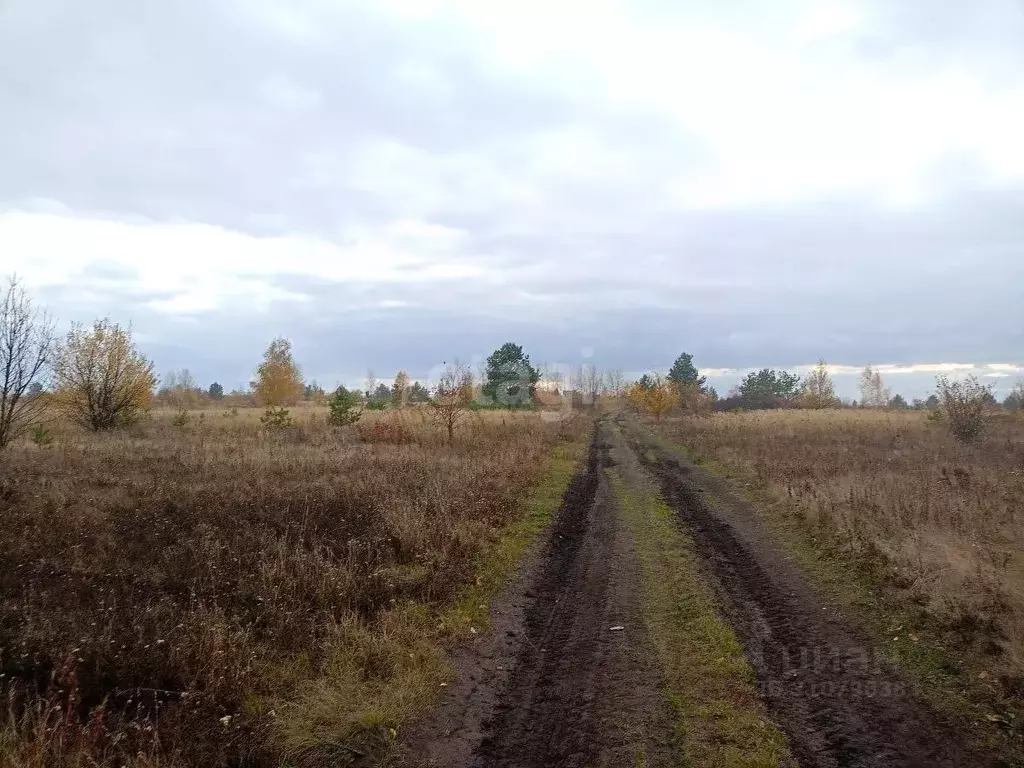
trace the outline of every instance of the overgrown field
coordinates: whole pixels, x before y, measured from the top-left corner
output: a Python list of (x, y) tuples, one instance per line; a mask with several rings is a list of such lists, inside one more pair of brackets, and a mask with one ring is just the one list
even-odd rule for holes
[(964, 446), (922, 414), (862, 411), (775, 411), (718, 415), (708, 418), (677, 420), (661, 425), (660, 432), (674, 442), (686, 446), (701, 460), (713, 462), (779, 502), (780, 512), (793, 511), (805, 522), (818, 547), (847, 554), (881, 574), (885, 585), (940, 627), (946, 647), (978, 664), (983, 684), (996, 687), (998, 695), (1018, 699), (1024, 692), (1024, 420), (1003, 417), (991, 425), (983, 442)]
[(295, 413), (295, 427), (268, 431), (247, 414), (213, 411), (176, 423), (163, 413), (126, 432), (88, 435), (67, 431), (48, 444), (19, 443), (6, 452), (0, 476), (0, 766), (63, 766), (340, 765), (387, 746), (400, 720), (422, 707), (444, 678), (443, 641), (462, 630), (456, 604), (508, 527), (520, 519), (524, 494), (548, 469), (556, 444), (577, 438), (583, 425), (546, 424), (537, 414), (472, 414), (458, 430), (454, 445), (414, 410), (370, 415), (357, 428), (331, 429), (319, 411)]

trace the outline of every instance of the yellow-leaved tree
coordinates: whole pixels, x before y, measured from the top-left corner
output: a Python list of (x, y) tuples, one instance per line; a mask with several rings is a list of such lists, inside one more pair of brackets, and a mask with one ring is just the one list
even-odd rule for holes
[(679, 394), (673, 382), (665, 380), (659, 375), (645, 375), (640, 381), (633, 384), (627, 391), (627, 398), (634, 407), (652, 414), (656, 421), (660, 421), (661, 416), (669, 410), (676, 404)]
[(126, 328), (102, 318), (89, 327), (75, 324), (57, 350), (54, 365), (55, 390), (54, 403), (68, 419), (96, 431), (128, 425), (138, 420), (150, 406), (156, 381), (152, 363), (135, 348), (130, 327)]
[(820, 409), (833, 408), (839, 406), (839, 400), (835, 393), (834, 384), (829, 372), (828, 365), (824, 360), (820, 360), (815, 369), (811, 371), (805, 379), (801, 387), (801, 402), (804, 408)]
[(410, 383), (408, 374), (404, 370), (400, 370), (396, 375), (392, 390), (392, 405), (396, 408), (403, 408), (408, 404)]
[(251, 383), (252, 390), (258, 404), (270, 407), (279, 407), (294, 404), (305, 391), (301, 373), (293, 358), (291, 343), (287, 338), (278, 337), (271, 342), (263, 356), (263, 360), (256, 370), (256, 377)]

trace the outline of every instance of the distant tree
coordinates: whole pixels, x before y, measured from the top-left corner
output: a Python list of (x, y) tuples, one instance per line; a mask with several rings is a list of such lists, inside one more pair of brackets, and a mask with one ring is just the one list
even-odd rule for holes
[(135, 423), (149, 407), (156, 382), (152, 362), (139, 353), (133, 343), (131, 330), (102, 318), (89, 327), (74, 325), (56, 351), (55, 364), (55, 403), (67, 418), (95, 431), (106, 430)]
[(1012, 411), (1020, 410), (1024, 409), (1024, 380), (1020, 380), (1013, 388), (1003, 402), (1003, 407)]
[(40, 379), (48, 373), (56, 347), (55, 324), (45, 311), (37, 308), (16, 277), (9, 277), (6, 290), (0, 298), (0, 449), (4, 448), (13, 440), (28, 432), (32, 425), (39, 422), (45, 406)]
[(573, 391), (579, 394), (579, 404), (592, 408), (597, 407), (602, 384), (602, 377), (595, 364), (586, 364), (581, 366), (573, 373), (571, 384)]
[(888, 402), (888, 408), (896, 410), (905, 410), (909, 409), (909, 406), (905, 399), (898, 393)]
[(747, 408), (774, 408), (787, 406), (794, 402), (799, 392), (800, 377), (785, 371), (777, 371), (768, 368), (749, 374), (744, 378), (739, 387), (739, 393)]
[(539, 379), (539, 373), (530, 363), (529, 356), (524, 353), (520, 345), (508, 342), (497, 349), (487, 358), (485, 380), (482, 389), (484, 396), (492, 402), (513, 407), (532, 403), (536, 384)]
[(693, 364), (693, 356), (683, 351), (673, 364), (667, 376), (668, 381), (677, 386), (688, 385), (695, 386), (699, 389), (704, 387), (706, 383), (706, 377), (700, 376), (698, 370)]
[(621, 397), (625, 391), (625, 383), (623, 372), (619, 369), (613, 369), (613, 370), (605, 372), (604, 376), (603, 389), (604, 393), (611, 397)]
[(304, 387), (304, 397), (313, 404), (319, 406), (326, 404), (327, 400), (327, 394), (323, 387), (315, 380)]
[(472, 374), (465, 366), (457, 362), (446, 365), (436, 386), (429, 404), (434, 421), (445, 429), (449, 446), (453, 444), (454, 432), (473, 399), (474, 388)]
[(924, 410), (926, 406), (924, 401), (920, 398), (916, 398), (912, 400), (911, 407), (914, 410)]
[(364, 387), (365, 399), (369, 402), (373, 397), (378, 385), (376, 377), (372, 369), (368, 370)]
[(887, 407), (891, 398), (890, 391), (885, 387), (880, 373), (869, 364), (865, 368), (861, 375), (860, 387), (861, 395), (861, 406), (871, 408), (883, 408)]
[(257, 368), (256, 377), (250, 385), (259, 404), (274, 407), (294, 404), (305, 391), (300, 370), (293, 358), (291, 342), (286, 338), (278, 337), (271, 342), (264, 354), (263, 361)]
[(414, 381), (409, 388), (408, 399), (409, 403), (427, 403), (430, 399), (430, 392), (425, 386), (418, 381)]
[(367, 400), (367, 408), (371, 410), (385, 410), (392, 401), (393, 392), (391, 387), (383, 383), (378, 383), (373, 391), (369, 393)]
[(339, 386), (329, 398), (327, 402), (330, 412), (328, 416), (328, 423), (335, 426), (347, 426), (355, 423), (361, 418), (360, 396), (355, 392), (350, 391), (343, 386)]
[(636, 409), (645, 411), (651, 414), (657, 421), (678, 402), (679, 391), (675, 383), (663, 378), (657, 374), (649, 376), (645, 375), (646, 379), (645, 386), (638, 382), (631, 386), (627, 392), (627, 399)]
[[(537, 367), (538, 377), (538, 382), (544, 389), (555, 394), (561, 394), (566, 388), (567, 383), (564, 379), (564, 371), (560, 367), (548, 364), (542, 364)], [(486, 379), (486, 366), (482, 377)]]
[(208, 394), (211, 399), (217, 401), (223, 399), (225, 393), (222, 384), (215, 382), (210, 385), (208, 390)]
[(926, 399), (925, 403), (925, 407), (931, 410), (939, 408), (941, 404), (940, 399), (938, 395), (933, 393)]
[(396, 375), (392, 389), (391, 396), (392, 405), (396, 408), (404, 408), (408, 403), (409, 391), (410, 387), (408, 374), (404, 370), (400, 370)]
[(179, 371), (172, 371), (164, 376), (157, 394), (161, 401), (180, 409), (186, 409), (197, 405), (201, 396), (201, 391), (198, 387), (194, 378), (188, 368), (184, 368)]
[(641, 377), (636, 383), (639, 388), (645, 390), (651, 390), (656, 384), (655, 378), (649, 374), (645, 373)]
[(804, 408), (821, 409), (838, 407), (839, 401), (835, 393), (834, 384), (828, 369), (826, 361), (822, 359), (806, 378), (801, 387), (801, 401)]

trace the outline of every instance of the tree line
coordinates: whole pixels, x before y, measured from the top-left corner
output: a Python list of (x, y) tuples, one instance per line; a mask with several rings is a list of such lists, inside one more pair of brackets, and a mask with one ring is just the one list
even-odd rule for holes
[[(413, 405), (425, 405), (450, 438), (465, 411), (477, 408), (529, 408), (549, 397), (570, 397), (573, 407), (595, 407), (601, 398), (621, 398), (659, 418), (674, 407), (693, 414), (716, 410), (855, 407), (935, 410), (958, 399), (971, 404), (967, 411), (998, 407), (991, 390), (971, 377), (954, 383), (940, 376), (936, 393), (911, 404), (888, 391), (879, 372), (867, 365), (860, 379), (861, 400), (843, 404), (837, 396), (827, 363), (823, 360), (804, 378), (786, 371), (767, 368), (750, 373), (722, 399), (699, 372), (690, 353), (682, 352), (665, 375), (650, 373), (628, 383), (620, 370), (602, 372), (589, 363), (569, 372), (532, 364), (522, 346), (509, 341), (493, 351), (477, 375), (461, 362), (446, 363), (437, 381), (431, 385), (411, 380), (406, 371), (399, 371), (389, 386), (370, 373), (363, 389), (338, 386), (329, 393), (316, 381), (305, 382), (288, 339), (281, 337), (271, 340), (247, 389), (226, 393), (219, 381), (201, 388), (187, 369), (170, 373), (159, 382), (152, 361), (136, 348), (131, 327), (102, 318), (89, 325), (73, 324), (65, 336), (57, 336), (54, 318), (34, 304), (18, 280), (12, 277), (0, 299), (0, 448), (34, 428), (40, 429), (45, 413), (53, 412), (90, 430), (102, 431), (136, 423), (155, 403), (177, 407), (184, 421), (188, 409), (206, 402), (265, 407), (264, 422), (269, 427), (290, 425), (287, 408), (301, 401), (329, 406), (329, 422), (342, 427), (356, 422), (364, 410), (400, 409)], [(1024, 410), (1024, 383), (1019, 383), (1004, 401), (1004, 409)]]

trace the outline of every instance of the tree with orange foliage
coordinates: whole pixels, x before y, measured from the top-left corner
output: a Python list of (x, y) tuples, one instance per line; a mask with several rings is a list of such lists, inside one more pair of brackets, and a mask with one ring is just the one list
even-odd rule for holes
[(149, 408), (156, 383), (152, 362), (137, 351), (132, 341), (132, 330), (103, 319), (95, 322), (91, 328), (74, 325), (57, 351), (54, 368), (56, 390), (53, 401), (67, 418), (95, 431), (105, 430), (134, 423)]
[(673, 407), (677, 401), (678, 394), (673, 383), (664, 379), (659, 375), (650, 376), (646, 374), (641, 381), (635, 383), (627, 390), (627, 400), (636, 408), (652, 414), (656, 421), (660, 421), (661, 416)]
[(291, 343), (287, 338), (278, 337), (271, 342), (264, 354), (263, 361), (257, 368), (255, 380), (250, 383), (257, 403), (270, 407), (278, 407), (294, 404), (304, 392), (303, 380), (300, 371), (293, 358)]

